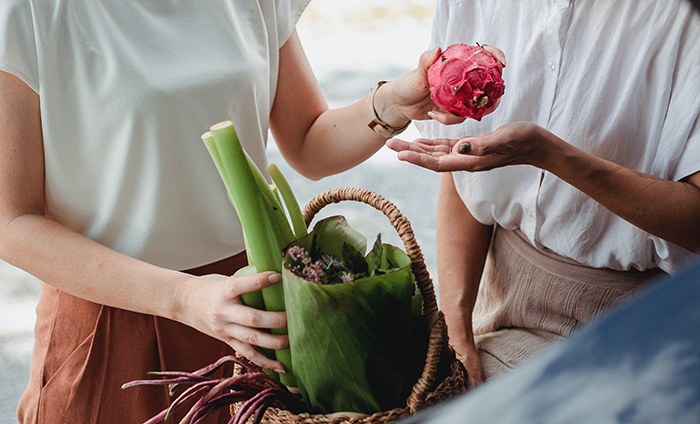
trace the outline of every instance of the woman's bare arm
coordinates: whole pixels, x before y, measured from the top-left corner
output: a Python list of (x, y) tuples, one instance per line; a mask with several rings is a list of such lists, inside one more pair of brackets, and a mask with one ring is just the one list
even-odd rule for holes
[(258, 364), (271, 369), (281, 369), (281, 364), (266, 358), (253, 349), (252, 345), (276, 348), (287, 347), (286, 337), (272, 335), (257, 329), (283, 327), (287, 324), (284, 313), (259, 311), (243, 306), (238, 297), (241, 293), (268, 286), (279, 279), (279, 275), (270, 273), (240, 278), (229, 278), (218, 276), (193, 277), (183, 273), (158, 267), (121, 254), (79, 234), (45, 216), (44, 179), (44, 161), (39, 96), (15, 76), (0, 71), (0, 258), (32, 274), (44, 282), (73, 295), (94, 302), (137, 312), (157, 315), (180, 321), (226, 342)]
[[(280, 50), (280, 71), (278, 85), (270, 119), (270, 127), (283, 156), (297, 171), (311, 179), (317, 179), (347, 170), (367, 159), (384, 145), (386, 138), (374, 132), (368, 127), (369, 119), (366, 110), (366, 97), (347, 107), (330, 110), (305, 55), (298, 36), (295, 32)], [(430, 98), (427, 83), (427, 70), (440, 54), (439, 48), (421, 55), (417, 68), (398, 79), (385, 84), (377, 90), (374, 105), (380, 118), (393, 127), (401, 127), (410, 119), (431, 119), (431, 116), (443, 123), (456, 123), (465, 120), (438, 109)], [(372, 87), (367, 87), (368, 94)]]
[[(387, 145), (398, 152), (399, 159), (440, 172), (461, 170), (475, 172), (516, 164), (529, 164), (548, 171), (580, 190), (614, 213), (641, 229), (693, 252), (700, 250), (700, 171), (688, 176), (680, 181), (665, 180), (635, 171), (583, 151), (566, 142), (543, 128), (528, 122), (519, 122), (505, 125), (490, 133), (456, 140), (441, 139), (431, 140), (420, 139), (410, 143), (397, 139), (388, 140)], [(466, 143), (470, 144), (468, 154), (459, 154), (459, 147)]]
[(438, 277), (441, 309), (444, 313), (449, 332), (450, 344), (453, 345), (468, 372), (468, 385), (472, 387), (482, 383), (485, 378), (474, 342), (472, 327), (472, 316), (482, 272), (489, 247), (492, 228), (476, 221), (464, 205), (456, 191), (451, 173), (444, 173), (441, 178), (438, 205), (437, 237), (438, 245)]

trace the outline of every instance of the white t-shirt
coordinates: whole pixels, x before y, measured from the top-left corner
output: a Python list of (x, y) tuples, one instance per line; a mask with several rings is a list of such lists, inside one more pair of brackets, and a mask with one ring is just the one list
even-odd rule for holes
[(47, 213), (55, 220), (115, 250), (161, 266), (184, 270), (226, 257), (244, 250), (240, 226), (218, 172), (200, 137), (211, 125), (231, 117), (244, 146), (260, 167), (264, 167), (269, 115), (277, 82), (280, 46), (287, 40), (309, 0), (206, 0), (202, 1), (100, 0), (1, 0), (0, 5), (0, 69), (19, 77), (40, 95), (46, 164)]
[[(500, 0), (439, 0), (435, 16), (432, 45), (445, 47), (454, 43), (489, 44), (504, 50), (507, 65), (504, 69), (505, 93), (498, 109), (480, 122), (471, 120), (456, 126), (444, 126), (431, 121), (420, 126), (424, 136), (457, 138), (489, 132), (509, 122), (531, 121), (587, 152), (650, 175), (676, 181), (700, 170), (700, 128), (696, 128), (700, 111), (700, 16), (687, 0), (540, 0), (536, 1)], [(645, 232), (613, 214), (592, 199), (553, 175), (531, 166), (510, 166), (481, 173), (454, 173), (457, 191), (472, 214), (483, 224), (497, 224), (509, 229), (520, 228), (537, 248), (545, 247), (587, 265), (618, 270), (660, 268), (671, 273), (694, 254)]]

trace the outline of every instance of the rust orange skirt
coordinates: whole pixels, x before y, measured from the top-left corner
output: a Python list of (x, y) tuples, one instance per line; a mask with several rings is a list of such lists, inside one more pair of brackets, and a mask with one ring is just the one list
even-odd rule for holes
[[(147, 372), (164, 370), (193, 371), (233, 352), (229, 346), (190, 327), (164, 318), (141, 314), (97, 304), (75, 297), (44, 284), (38, 306), (34, 348), (29, 383), (18, 405), (18, 416), (20, 424), (135, 424), (142, 423), (169, 406), (173, 399), (163, 386), (144, 386), (120, 389), (124, 383), (134, 380), (148, 378)], [(247, 264), (245, 253), (186, 272), (196, 275), (214, 273), (230, 275)], [(207, 423), (227, 423), (231, 416), (225, 408), (219, 415), (211, 418)], [(232, 365), (218, 372), (232, 374)], [(177, 423), (184, 412), (174, 418)]]

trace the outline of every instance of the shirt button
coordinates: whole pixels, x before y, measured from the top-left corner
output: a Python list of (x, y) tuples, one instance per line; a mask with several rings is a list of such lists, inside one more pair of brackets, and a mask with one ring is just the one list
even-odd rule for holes
[(547, 65), (551, 71), (554, 71), (556, 68), (556, 63), (553, 61), (549, 61), (547, 64)]
[(534, 219), (534, 214), (531, 209), (526, 209), (525, 211), (527, 216), (531, 219)]

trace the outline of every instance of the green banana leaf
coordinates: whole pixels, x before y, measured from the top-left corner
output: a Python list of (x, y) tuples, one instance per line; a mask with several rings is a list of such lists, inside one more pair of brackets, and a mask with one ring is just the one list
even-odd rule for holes
[[(408, 256), (397, 247), (379, 243), (379, 239), (360, 266), (364, 276), (353, 281), (323, 284), (307, 281), (285, 266), (282, 271), (293, 369), (304, 400), (312, 413), (327, 413), (351, 411), (369, 414), (404, 406), (411, 389), (421, 372), (425, 357), (413, 353), (412, 345), (418, 345), (418, 352), (424, 352), (428, 342), (423, 331), (419, 341), (413, 333), (412, 303), (416, 290)], [(367, 245), (365, 237), (351, 228), (343, 217), (337, 216), (320, 221), (311, 233), (288, 246), (284, 264), (290, 263), (290, 248), (300, 246), (307, 251), (357, 261), (348, 251), (357, 250), (363, 255)]]

